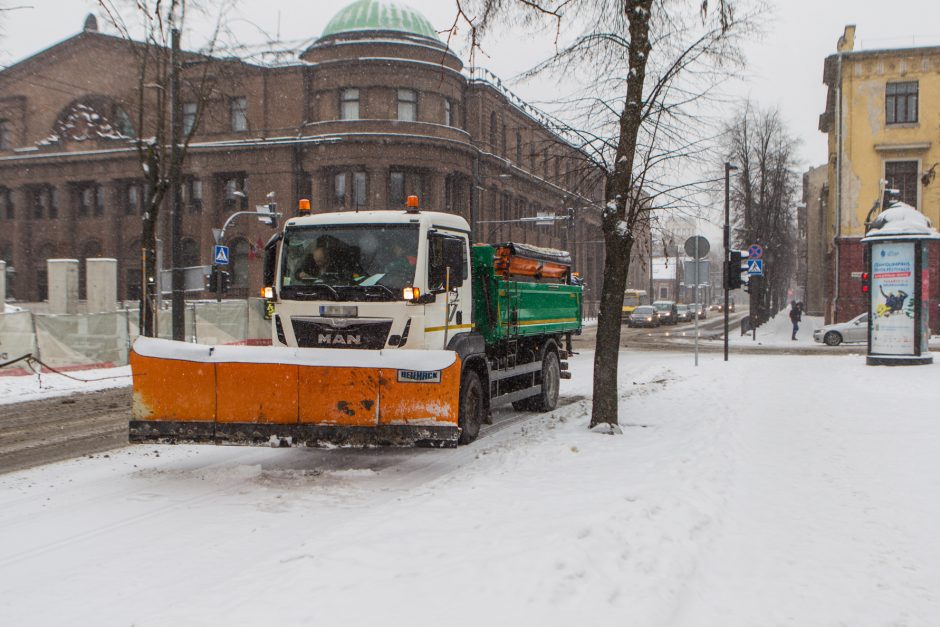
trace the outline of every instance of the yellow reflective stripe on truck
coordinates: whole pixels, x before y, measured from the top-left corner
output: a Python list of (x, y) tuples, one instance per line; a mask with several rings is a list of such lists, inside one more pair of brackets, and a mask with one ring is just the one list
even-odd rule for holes
[[(448, 325), (446, 328), (449, 330), (472, 329), (474, 325), (472, 324), (462, 324), (460, 325)], [(425, 327), (424, 331), (427, 333), (444, 331), (446, 327), (442, 326), (438, 326), (436, 327)]]
[(575, 322), (578, 320), (575, 318), (563, 318), (559, 319), (553, 319), (535, 320), (519, 322), (517, 326), (524, 326), (546, 324), (555, 324), (562, 323)]

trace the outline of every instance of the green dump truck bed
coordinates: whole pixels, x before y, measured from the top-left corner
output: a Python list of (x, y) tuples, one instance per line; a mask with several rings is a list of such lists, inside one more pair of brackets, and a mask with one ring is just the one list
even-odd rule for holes
[(567, 283), (567, 277), (556, 282), (552, 279), (540, 279), (536, 277), (524, 277), (514, 278), (496, 270), (497, 247), (489, 245), (475, 245), (472, 252), (475, 327), (489, 344), (512, 338), (577, 332), (582, 326), (582, 286)]

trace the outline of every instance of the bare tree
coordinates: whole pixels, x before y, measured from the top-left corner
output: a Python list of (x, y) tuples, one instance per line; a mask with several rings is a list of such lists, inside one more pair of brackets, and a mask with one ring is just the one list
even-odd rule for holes
[[(156, 332), (157, 272), (157, 230), (161, 209), (171, 189), (171, 181), (178, 178), (187, 156), (190, 143), (225, 72), (226, 63), (216, 57), (222, 19), (232, 2), (218, 3), (214, 31), (200, 52), (178, 52), (173, 50), (173, 40), (185, 27), (188, 15), (193, 12), (205, 14), (206, 8), (195, 0), (97, 0), (106, 19), (126, 41), (137, 68), (136, 96), (133, 105), (136, 131), (134, 141), (146, 186), (141, 233), (141, 335), (153, 336)], [(196, 106), (192, 122), (186, 129), (174, 131), (171, 121), (182, 117), (179, 108), (174, 115), (171, 104), (179, 107), (183, 98)], [(174, 73), (181, 78), (174, 84)]]
[[(594, 388), (591, 426), (618, 423), (617, 368), (621, 329), (622, 301), (633, 247), (640, 229), (649, 224), (650, 210), (695, 211), (707, 182), (699, 175), (689, 176), (695, 161), (706, 159), (717, 137), (702, 124), (705, 102), (715, 94), (716, 85), (741, 64), (737, 41), (754, 27), (754, 13), (736, 13), (744, 0), (457, 0), (457, 25), (462, 18), (470, 27), (471, 46), (479, 46), (489, 28), (510, 17), (523, 24), (551, 24), (554, 31), (557, 52), (528, 75), (558, 72), (571, 79), (581, 77), (577, 94), (563, 100), (566, 133), (577, 138), (593, 168), (603, 173), (605, 207), (603, 217), (605, 260), (594, 369)], [(579, 33), (567, 42), (568, 27)]]
[(739, 166), (739, 171), (730, 190), (733, 215), (733, 244), (739, 248), (756, 243), (764, 247), (765, 273), (763, 279), (752, 277), (750, 283), (751, 313), (757, 323), (762, 323), (785, 306), (787, 289), (795, 273), (797, 252), (795, 214), (798, 199), (800, 180), (795, 154), (799, 142), (786, 128), (777, 110), (762, 110), (748, 101), (727, 125), (725, 147), (728, 158)]

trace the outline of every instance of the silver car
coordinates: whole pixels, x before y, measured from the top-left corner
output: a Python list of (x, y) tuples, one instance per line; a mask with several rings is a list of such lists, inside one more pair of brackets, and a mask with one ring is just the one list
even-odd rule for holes
[(868, 332), (868, 314), (864, 313), (846, 322), (828, 325), (814, 330), (814, 340), (817, 342), (822, 342), (830, 346), (836, 346), (842, 343), (852, 343), (867, 342)]

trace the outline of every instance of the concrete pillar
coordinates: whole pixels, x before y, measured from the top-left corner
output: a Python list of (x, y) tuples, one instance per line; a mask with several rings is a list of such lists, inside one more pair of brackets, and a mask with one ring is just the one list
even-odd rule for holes
[(117, 302), (117, 260), (109, 258), (87, 258), (86, 263), (86, 282), (87, 304), (88, 313), (112, 312), (116, 310)]
[(79, 261), (75, 259), (48, 259), (47, 264), (48, 273), (49, 309), (50, 313), (59, 314), (76, 314), (79, 298)]
[(5, 303), (6, 299), (6, 262), (0, 259), (0, 304)]

